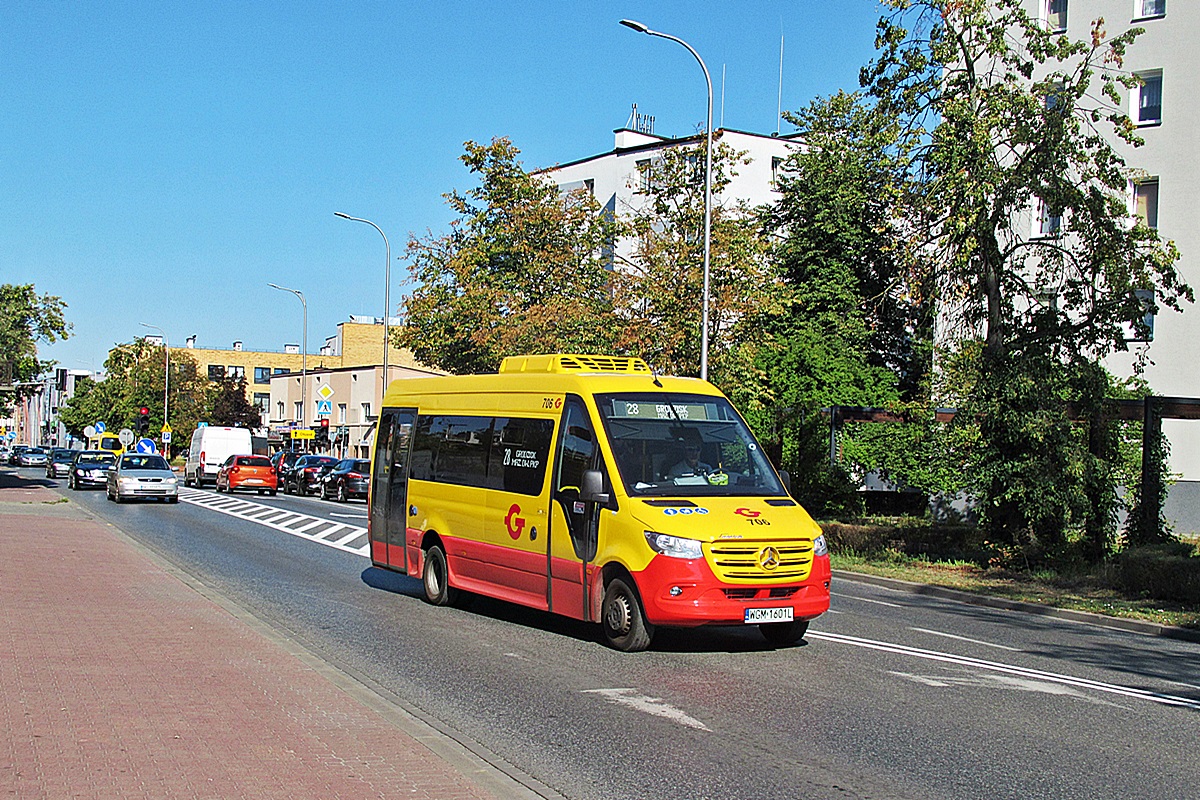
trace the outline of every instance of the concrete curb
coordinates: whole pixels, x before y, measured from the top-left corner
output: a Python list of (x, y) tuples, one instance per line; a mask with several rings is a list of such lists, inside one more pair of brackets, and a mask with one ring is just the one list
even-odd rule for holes
[(833, 570), (833, 575), (836, 579), (889, 588), (894, 590), (940, 598), (972, 605), (1031, 614), (1072, 621), (1084, 624), (1146, 635), (1200, 643), (1200, 631), (1176, 626), (1163, 625), (1148, 621), (1115, 617), (1089, 612), (1064, 609), (1051, 606), (988, 596), (937, 586), (841, 570)]

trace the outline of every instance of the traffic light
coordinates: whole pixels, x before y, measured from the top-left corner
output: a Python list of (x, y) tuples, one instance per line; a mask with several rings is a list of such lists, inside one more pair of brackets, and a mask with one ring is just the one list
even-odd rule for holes
[(148, 407), (143, 406), (139, 410), (139, 416), (137, 422), (137, 428), (140, 435), (145, 436), (149, 431), (150, 424)]
[(324, 443), (329, 443), (329, 418), (323, 418), (319, 420), (319, 428), (317, 429), (316, 436), (318, 440)]

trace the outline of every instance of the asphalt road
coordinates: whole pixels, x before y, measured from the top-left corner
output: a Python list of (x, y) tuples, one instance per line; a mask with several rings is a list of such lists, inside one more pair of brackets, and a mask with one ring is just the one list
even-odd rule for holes
[[(308, 498), (240, 496), (233, 503), (211, 491), (185, 490), (181, 504), (108, 504), (102, 491), (73, 492), (61, 491), (315, 653), (515, 774), (527, 774), (569, 798), (1183, 798), (1200, 796), (1200, 646), (1032, 615), (993, 610), (846, 581), (834, 582), (833, 607), (798, 646), (772, 650), (753, 628), (660, 631), (650, 652), (627, 655), (605, 648), (595, 627), (479, 597), (468, 610), (425, 605), (417, 580), (371, 568), (352, 526), (366, 527), (364, 503), (341, 505)], [(269, 515), (267, 505), (330, 523)]]

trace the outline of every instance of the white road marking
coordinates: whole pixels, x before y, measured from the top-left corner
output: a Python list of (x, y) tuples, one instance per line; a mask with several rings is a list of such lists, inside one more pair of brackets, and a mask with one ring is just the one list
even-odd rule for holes
[(598, 694), (612, 702), (627, 706), (643, 713), (666, 718), (679, 724), (699, 730), (712, 731), (705, 724), (657, 698), (652, 698), (638, 693), (638, 689), (628, 688), (614, 688), (612, 689), (603, 689), (583, 690), (584, 693)]
[[(202, 507), (310, 541), (364, 557), (369, 556), (369, 543), (357, 548), (349, 547), (349, 543), (367, 534), (366, 528), (299, 513), (281, 510), (276, 507), (240, 500), (231, 502), (229, 498), (198, 490), (180, 488), (180, 501)], [(346, 529), (346, 533), (331, 541), (321, 537), (336, 529)], [(263, 514), (263, 511), (280, 511), (282, 515)], [(321, 527), (317, 533), (309, 534), (304, 531)]]
[(1200, 701), (1187, 698), (1048, 672), (934, 651), (838, 634), (819, 632), (809, 630), (805, 638), (822, 640), (947, 663), (1102, 692), (1168, 705), (1200, 710)]
[(924, 628), (910, 627), (909, 630), (920, 632), (942, 637), (981, 645), (998, 649), (1014, 652), (1023, 652), (1020, 648), (1011, 647), (989, 642), (956, 635)]
[(903, 607), (900, 605), (887, 602), (864, 598), (835, 592), (830, 592), (832, 596), (842, 597), (863, 602), (876, 604), (898, 609)]
[(331, 512), (330, 515), (332, 517), (342, 518), (357, 519), (368, 519), (367, 515), (363, 514), (344, 514)]
[(998, 688), (1071, 697), (1095, 704), (1109, 707), (1124, 708), (1128, 707), (1089, 696), (1073, 687), (1046, 681), (1033, 680), (1005, 675), (980, 674), (976, 675), (922, 675), (890, 670), (889, 674), (924, 685), (936, 688), (944, 688), (956, 686), (972, 688)]

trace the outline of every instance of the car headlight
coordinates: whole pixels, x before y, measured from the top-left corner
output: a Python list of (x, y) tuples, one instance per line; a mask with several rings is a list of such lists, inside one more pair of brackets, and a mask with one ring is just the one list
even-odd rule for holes
[(819, 535), (813, 540), (814, 556), (826, 556), (829, 552), (826, 540), (823, 535)]
[(678, 537), (645, 530), (645, 537), (650, 547), (659, 553), (671, 557), (689, 559), (703, 558), (701, 541)]
[(176, 485), (178, 480), (174, 477), (164, 479), (164, 483), (168, 485)]

